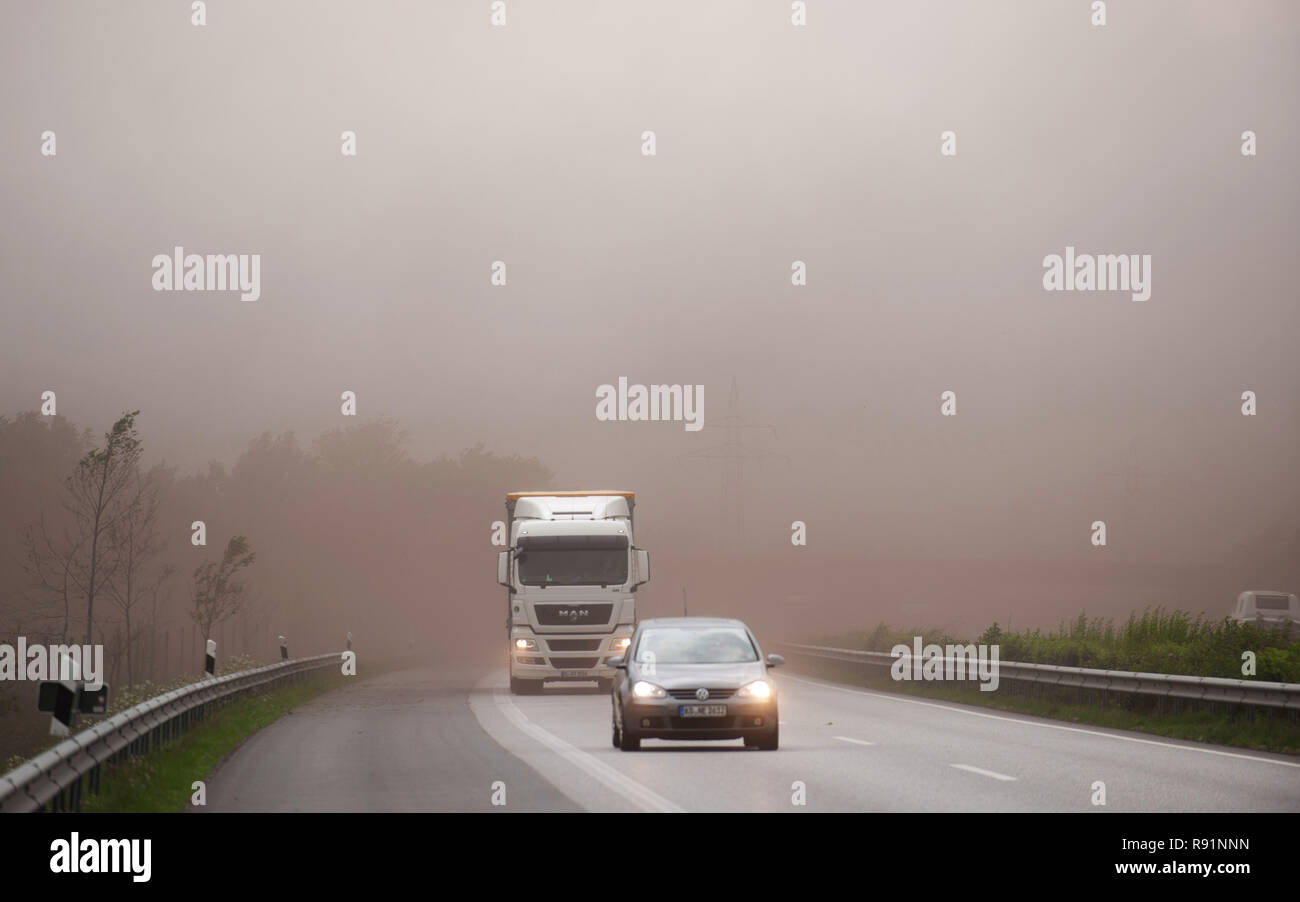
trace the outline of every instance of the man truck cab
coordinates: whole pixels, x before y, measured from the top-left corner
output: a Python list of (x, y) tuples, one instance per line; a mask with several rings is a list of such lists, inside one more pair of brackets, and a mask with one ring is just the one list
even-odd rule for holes
[(650, 578), (648, 552), (635, 546), (634, 523), (635, 493), (622, 491), (576, 491), (568, 492), (511, 492), (506, 500), (508, 549), (498, 555), (498, 582), (507, 588), (507, 619), (511, 692), (518, 694), (540, 692), (544, 682), (596, 681), (602, 690), (610, 690), (615, 672), (607, 660), (622, 654), (636, 626), (635, 591)]

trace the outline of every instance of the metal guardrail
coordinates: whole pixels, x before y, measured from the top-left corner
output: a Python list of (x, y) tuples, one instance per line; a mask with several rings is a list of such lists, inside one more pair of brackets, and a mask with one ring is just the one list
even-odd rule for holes
[[(1154, 697), (1276, 708), (1294, 712), (1300, 709), (1300, 684), (1250, 680), (1093, 669), (1064, 666), (1003, 661), (997, 661), (999, 680), (1023, 681), (1043, 685), (1089, 689)], [(891, 667), (899, 658), (889, 653), (787, 643), (776, 643), (780, 648), (796, 649), (795, 654), (811, 657), (852, 662), (870, 666)], [(971, 660), (945, 657), (941, 661)]]
[(80, 809), (83, 778), (89, 777), (90, 789), (99, 790), (103, 764), (152, 749), (185, 731), (193, 723), (203, 719), (212, 703), (225, 701), (247, 690), (341, 663), (341, 652), (284, 662), (204, 680), (160, 695), (115, 715), (75, 735), (0, 776), (0, 813), (37, 811), (48, 805), (54, 810)]

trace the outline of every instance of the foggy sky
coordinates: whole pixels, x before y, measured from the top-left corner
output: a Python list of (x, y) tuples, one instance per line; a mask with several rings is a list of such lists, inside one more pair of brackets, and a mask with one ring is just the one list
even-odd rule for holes
[[(357, 392), (360, 418), (397, 417), (411, 434), (410, 453), (427, 458), (474, 445), (541, 458), (564, 487), (637, 490), (640, 542), (656, 556), (651, 602), (670, 612), (690, 565), (708, 572), (724, 467), (690, 454), (720, 444), (732, 378), (740, 395), (747, 449), (770, 457), (746, 468), (745, 542), (778, 570), (806, 551), (847, 563), (812, 596), (872, 590), (871, 565), (967, 561), (982, 575), (919, 588), (941, 616), (986, 623), (1023, 561), (1163, 565), (1155, 597), (1177, 600), (1168, 573), (1197, 586), (1207, 566), (1223, 581), (1196, 608), (1226, 592), (1257, 579), (1300, 579), (1300, 568), (1254, 567), (1251, 543), (1292, 541), (1300, 492), (1300, 301), (1293, 272), (1300, 206), (1295, 160), (1300, 84), (1300, 14), (1292, 3), (1110, 3), (1106, 27), (1089, 26), (1087, 2), (810, 4), (808, 26), (791, 27), (788, 2), (508, 2), (509, 26), (491, 27), (488, 2), (209, 3), (207, 27), (190, 26), (188, 3), (5, 3), (0, 14), (0, 161), (0, 413), (34, 409), (54, 389), (62, 415), (101, 434), (122, 411), (137, 408), (149, 456), (190, 470), (233, 460), (257, 433), (294, 430), (307, 439), (341, 424), (339, 393)], [(262, 299), (244, 304), (232, 293), (152, 291), (150, 259), (178, 245), (196, 254), (262, 254)], [(1152, 255), (1153, 293), (1143, 304), (1117, 292), (1048, 293), (1041, 288), (1044, 255), (1080, 252)], [(595, 389), (622, 376), (635, 383), (704, 384), (706, 425), (597, 422)], [(1084, 598), (1121, 613), (1148, 596), (1119, 568), (1108, 578), (1133, 596), (1054, 588), (1049, 569), (1018, 589), (1022, 614), (1038, 597), (1070, 614)], [(1111, 546), (1089, 547), (1088, 525), (1107, 520)], [(810, 524), (807, 550), (788, 543), (794, 519)], [(957, 392), (958, 417), (939, 416), (942, 391)], [(491, 261), (507, 262), (509, 285), (489, 285)], [(339, 154), (341, 131), (357, 132), (358, 157)], [(807, 261), (808, 286), (790, 285), (791, 261)], [(1242, 391), (1258, 393), (1259, 416), (1240, 415)], [(39, 155), (43, 130), (57, 132), (57, 157)], [(940, 133), (956, 131), (958, 155), (940, 156)], [(1258, 157), (1239, 153), (1245, 129), (1258, 133)], [(656, 131), (658, 156), (640, 155), (642, 131)], [(501, 514), (494, 495), (477, 530)]]

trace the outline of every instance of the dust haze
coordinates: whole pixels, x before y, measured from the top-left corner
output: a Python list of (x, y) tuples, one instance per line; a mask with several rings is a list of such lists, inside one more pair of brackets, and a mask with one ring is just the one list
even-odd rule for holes
[[(1300, 207), (1296, 168), (1300, 19), (1288, 3), (1249, 3), (1229, 17), (1219, 3), (1112, 4), (1110, 27), (1086, 28), (1086, 3), (812, 3), (807, 27), (791, 27), (788, 3), (588, 2), (509, 4), (509, 26), (491, 27), (488, 3), (211, 3), (206, 27), (190, 27), (188, 4), (5, 3), (0, 183), (0, 362), (1, 632), (58, 632), (62, 611), (23, 570), (23, 535), (44, 516), (57, 524), (61, 481), (124, 412), (135, 410), (146, 467), (159, 467), (170, 579), (161, 592), (171, 659), (187, 639), (188, 574), (241, 534), (255, 549), (249, 613), (229, 625), (228, 644), (268, 659), (281, 632), (304, 654), (336, 649), (350, 628), (362, 654), (462, 656), (503, 664), (504, 601), (489, 535), (509, 489), (635, 489), (639, 538), (653, 562), (637, 613), (738, 615), (771, 640), (891, 623), (974, 635), (995, 620), (1018, 628), (1162, 605), (1223, 617), (1240, 590), (1300, 587), (1300, 308), (1293, 271)], [(151, 289), (151, 260), (179, 245), (189, 254), (261, 254), (261, 297)], [(1043, 257), (1078, 252), (1152, 256), (1152, 294), (1043, 291)], [(597, 421), (595, 390), (618, 382), (704, 385), (704, 424)], [(190, 545), (192, 520), (208, 522), (208, 546)], [(56, 392), (58, 417), (38, 416), (43, 391)], [(1245, 129), (1259, 134), (1258, 156), (1240, 154)], [(38, 153), (44, 130), (57, 133), (57, 156)], [(357, 417), (340, 415), (342, 392), (356, 392)], [(957, 416), (940, 415), (942, 392), (956, 392)], [(357, 156), (340, 154), (340, 134), (355, 131)], [(1242, 392), (1257, 393), (1258, 415), (1242, 416)], [(945, 130), (957, 134), (957, 156), (939, 154)], [(790, 543), (792, 522), (807, 523), (807, 546)], [(1107, 523), (1107, 547), (1090, 543), (1095, 520)], [(807, 264), (807, 285), (791, 285), (792, 262)], [(507, 264), (507, 285), (491, 284), (493, 261)], [(644, 131), (655, 131), (657, 154), (641, 154)]]

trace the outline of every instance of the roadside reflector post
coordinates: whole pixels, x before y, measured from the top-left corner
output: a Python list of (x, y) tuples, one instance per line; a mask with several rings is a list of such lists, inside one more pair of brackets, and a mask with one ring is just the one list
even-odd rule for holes
[(70, 680), (43, 681), (40, 686), (38, 701), (38, 711), (52, 712), (49, 735), (59, 737), (66, 737), (70, 735), (70, 729), (74, 722), (78, 688), (76, 683)]
[(287, 642), (285, 635), (279, 635), (281, 661), (288, 661)]
[(58, 679), (41, 683), (38, 701), (39, 710), (52, 712), (50, 735), (58, 737), (67, 737), (74, 722), (81, 675), (74, 659), (70, 659), (66, 654), (60, 653), (55, 668), (54, 674)]
[(352, 646), (353, 636), (350, 630), (347, 634), (346, 646), (347, 650), (351, 650)]
[(37, 711), (52, 713), (50, 735), (60, 737), (69, 736), (78, 713), (89, 714), (106, 714), (109, 688), (107, 684), (100, 682), (97, 689), (91, 690), (80, 680), (76, 661), (61, 654), (56, 667), (56, 675), (65, 679), (42, 681), (39, 685)]
[(208, 677), (214, 676), (215, 666), (216, 642), (209, 638), (206, 643), (205, 670)]

